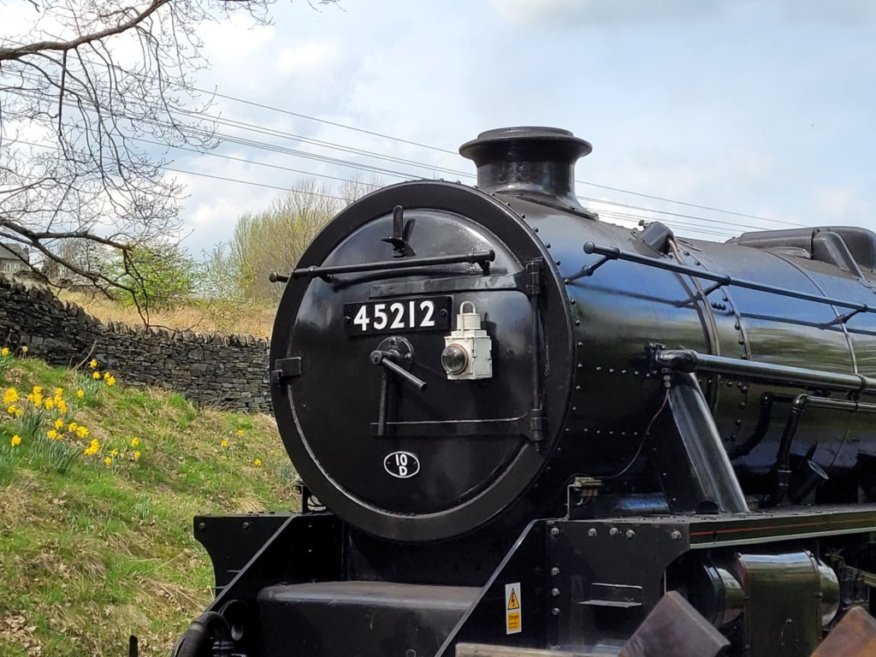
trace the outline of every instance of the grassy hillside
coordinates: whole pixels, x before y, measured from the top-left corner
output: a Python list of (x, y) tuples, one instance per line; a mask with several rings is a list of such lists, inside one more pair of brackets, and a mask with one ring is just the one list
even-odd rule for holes
[(85, 364), (79, 371), (51, 368), (25, 353), (0, 351), (0, 590), (0, 657), (124, 656), (129, 633), (139, 634), (143, 656), (168, 656), (177, 635), (211, 598), (212, 571), (205, 551), (191, 538), (191, 519), (194, 514), (288, 509), (294, 506), (293, 472), (270, 417), (196, 409), (179, 395), (125, 387), (122, 377), (102, 370), (100, 363)]

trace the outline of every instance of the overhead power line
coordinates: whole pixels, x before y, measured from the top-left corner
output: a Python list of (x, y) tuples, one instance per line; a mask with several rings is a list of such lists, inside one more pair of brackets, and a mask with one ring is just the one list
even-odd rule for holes
[[(473, 178), (473, 174), (458, 170), (387, 155), (366, 149), (360, 149), (322, 140), (316, 140), (295, 134), (199, 112), (175, 112), (184, 116), (202, 117), (206, 120), (238, 129), (301, 142), (318, 147), (327, 148), (413, 167), (442, 172), (463, 178)], [(257, 148), (345, 167), (406, 179), (417, 178), (413, 174), (362, 163), (356, 163), (346, 160), (262, 142), (227, 134), (217, 133), (217, 137), (229, 143), (234, 143), (247, 147)], [(762, 230), (763, 226), (724, 221), (715, 218), (675, 212), (581, 195), (580, 200), (632, 209), (703, 222), (709, 225), (722, 224), (736, 229), (743, 228)], [(666, 202), (673, 203), (765, 221), (800, 227), (804, 224), (782, 221), (674, 200), (666, 198), (579, 180), (576, 182), (623, 193), (629, 193)], [(373, 132), (377, 136), (425, 147), (429, 146)], [(167, 123), (152, 121), (157, 127), (181, 128)], [(250, 104), (260, 104), (220, 94), (230, 99)], [(298, 113), (265, 106), (294, 115)], [(453, 152), (435, 147), (432, 149), (448, 153)], [(183, 130), (198, 132), (196, 128), (188, 127)], [(131, 120), (140, 117), (119, 116)], [(33, 95), (20, 91), (21, 95)], [(307, 118), (318, 119), (302, 115)], [(208, 133), (200, 131), (202, 135)]]

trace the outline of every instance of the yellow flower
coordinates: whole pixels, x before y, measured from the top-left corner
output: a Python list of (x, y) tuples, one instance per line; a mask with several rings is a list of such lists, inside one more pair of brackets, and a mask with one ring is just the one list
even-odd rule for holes
[(70, 422), (67, 427), (68, 431), (71, 432), (75, 432), (77, 429), (79, 425), (75, 422)]
[(47, 437), (52, 440), (60, 440), (61, 438), (61, 434), (57, 431), (53, 429), (47, 432)]
[(226, 439), (222, 439), (222, 441), (220, 443), (220, 447), (227, 449), (230, 445), (230, 442)]
[(108, 456), (103, 461), (106, 466), (111, 466), (113, 462), (113, 458)]
[(263, 466), (262, 465), (262, 463), (261, 459), (257, 458), (255, 458), (253, 462), (254, 466), (259, 467)]
[(96, 371), (92, 373), (92, 378), (95, 380), (99, 380), (101, 377), (101, 373)]
[(76, 395), (78, 399), (83, 399), (85, 396), (85, 392), (83, 389), (79, 389), (76, 391)]
[(4, 357), (8, 357), (11, 353), (9, 348), (7, 347), (3, 347), (0, 351), (0, 356)]
[(29, 350), (28, 346), (24, 345), (26, 346), (21, 346), (20, 351), (21, 349), (22, 354), (27, 354)]
[(89, 447), (84, 450), (83, 454), (87, 456), (94, 456), (99, 452), (100, 448), (100, 442), (96, 439), (92, 439), (90, 443)]
[(15, 388), (8, 388), (4, 391), (3, 400), (3, 405), (10, 405), (14, 404), (19, 401), (19, 394)]
[(55, 407), (55, 403), (53, 399), (51, 398), (47, 398), (44, 403), (45, 409), (50, 411)]
[(60, 387), (56, 387), (54, 391), (54, 395), (57, 399), (59, 397), (63, 397), (64, 391), (64, 389)]
[(34, 386), (32, 389), (32, 394), (37, 395), (42, 395), (43, 391), (43, 390), (42, 386)]
[(21, 437), (20, 436), (16, 434), (17, 435), (13, 435), (10, 441), (10, 445), (13, 449), (14, 448), (20, 445), (22, 441)]
[(141, 453), (139, 450), (135, 450), (132, 455), (132, 457), (134, 461), (138, 461), (141, 457)]
[(130, 441), (130, 445), (133, 449), (134, 448), (138, 447), (140, 444), (140, 439), (136, 437), (132, 437)]
[(91, 369), (97, 369), (98, 365), (98, 363), (96, 359), (92, 359), (88, 364)]
[(84, 426), (80, 426), (76, 428), (76, 433), (79, 438), (84, 439), (91, 433), (88, 428)]
[(107, 387), (108, 386), (113, 386), (116, 384), (116, 380), (114, 376), (109, 376), (109, 377), (105, 379)]
[(55, 405), (59, 412), (66, 415), (68, 408), (66, 402), (62, 399), (55, 398)]
[(64, 424), (63, 420), (59, 418), (55, 420), (54, 424), (54, 428), (57, 430), (61, 430), (63, 428)]
[(23, 410), (19, 407), (15, 405), (10, 405), (7, 409), (8, 416), (17, 417), (21, 417), (23, 414)]
[(243, 429), (239, 429), (236, 431), (236, 435), (239, 436), (244, 436), (244, 431)]

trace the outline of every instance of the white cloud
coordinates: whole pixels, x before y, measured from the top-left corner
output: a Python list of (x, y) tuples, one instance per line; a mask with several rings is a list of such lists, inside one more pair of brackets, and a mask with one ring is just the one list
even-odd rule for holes
[(292, 47), (288, 47), (281, 50), (277, 57), (277, 69), (279, 73), (292, 76), (306, 75), (316, 73), (323, 74), (339, 65), (341, 57), (341, 49), (337, 39), (329, 40), (312, 40), (302, 42)]
[(617, 0), (486, 0), (504, 18), (513, 24), (524, 25), (538, 23), (587, 25), (586, 24), (600, 25), (620, 23), (646, 23), (658, 20), (678, 20), (702, 17), (720, 13), (727, 0), (697, 0), (693, 2), (689, 0), (626, 0), (622, 2)]
[(872, 215), (872, 209), (869, 203), (862, 199), (859, 195), (858, 190), (850, 186), (823, 186), (815, 189), (812, 194), (814, 205), (820, 214), (819, 223), (832, 224), (847, 222), (857, 222), (861, 217)]

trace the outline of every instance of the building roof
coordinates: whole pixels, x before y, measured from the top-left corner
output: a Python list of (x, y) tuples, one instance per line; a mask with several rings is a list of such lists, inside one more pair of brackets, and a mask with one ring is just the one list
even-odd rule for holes
[(0, 260), (11, 260), (29, 262), (29, 256), (28, 249), (25, 247), (17, 244), (9, 243), (0, 243)]

